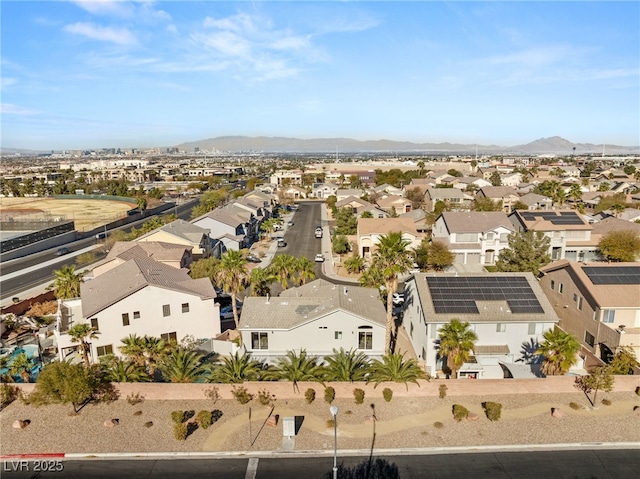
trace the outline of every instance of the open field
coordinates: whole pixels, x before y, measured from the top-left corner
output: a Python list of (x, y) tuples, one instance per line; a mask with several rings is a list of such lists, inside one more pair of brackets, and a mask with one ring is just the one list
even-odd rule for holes
[(6, 222), (11, 216), (17, 221), (21, 220), (42, 219), (52, 219), (58, 217), (63, 217), (67, 220), (73, 220), (78, 231), (87, 231), (109, 222), (114, 221), (125, 216), (127, 211), (137, 206), (135, 204), (121, 201), (86, 199), (24, 198), (6, 198), (0, 198), (0, 217)]

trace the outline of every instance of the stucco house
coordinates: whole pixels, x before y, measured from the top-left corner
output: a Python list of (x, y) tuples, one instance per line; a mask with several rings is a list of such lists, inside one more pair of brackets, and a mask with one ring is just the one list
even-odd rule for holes
[(376, 246), (381, 236), (387, 235), (391, 232), (402, 232), (403, 239), (409, 242), (409, 248), (414, 249), (419, 246), (425, 235), (417, 230), (413, 219), (404, 217), (406, 218), (359, 218), (357, 226), (357, 253), (362, 257), (366, 259), (371, 259), (372, 255), (376, 250)]
[(146, 257), (158, 261), (175, 268), (188, 270), (192, 263), (193, 259), (191, 246), (159, 242), (141, 242), (119, 241), (114, 243), (106, 257), (101, 261), (93, 265), (91, 272), (91, 276), (95, 277), (100, 275), (105, 272), (118, 266), (133, 258), (140, 257)]
[(379, 208), (385, 211), (389, 212), (393, 212), (398, 215), (411, 211), (412, 207), (412, 201), (400, 195), (384, 195), (376, 199), (376, 203)]
[(205, 258), (212, 256), (214, 243), (211, 239), (210, 234), (210, 230), (180, 219), (174, 221), (141, 236), (133, 240), (136, 242), (163, 242), (176, 244), (180, 245), (191, 246), (194, 260)]
[(192, 220), (192, 224), (211, 231), (211, 237), (220, 240), (224, 246), (224, 250), (239, 250), (250, 246), (252, 242), (249, 229), (246, 223), (246, 219), (228, 210), (218, 208), (198, 217)]
[(379, 208), (375, 205), (367, 201), (357, 197), (351, 196), (335, 203), (336, 208), (350, 208), (357, 217), (361, 216), (366, 211), (370, 212), (374, 218), (384, 218), (388, 216), (387, 212)]
[(457, 188), (427, 188), (425, 192), (424, 199), (425, 210), (428, 212), (433, 212), (438, 201), (441, 201), (447, 204), (452, 210), (463, 209), (471, 203), (474, 198)]
[(519, 201), (520, 197), (514, 187), (500, 186), (489, 186), (483, 187), (476, 193), (476, 199), (482, 199), (486, 198), (490, 199), (495, 203), (501, 203), (503, 211), (506, 213), (510, 213), (513, 209), (514, 205)]

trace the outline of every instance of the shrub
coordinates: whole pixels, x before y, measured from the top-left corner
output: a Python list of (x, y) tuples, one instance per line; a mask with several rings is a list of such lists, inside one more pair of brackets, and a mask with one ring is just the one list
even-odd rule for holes
[(149, 428), (153, 426), (153, 422), (151, 421), (149, 421), (144, 423), (144, 427), (145, 427)]
[(335, 426), (335, 422), (334, 419), (328, 419), (326, 422), (327, 429), (328, 428), (333, 428)]
[(174, 424), (174, 427), (173, 432), (175, 440), (186, 440), (188, 433), (188, 428), (187, 424), (181, 422)]
[(481, 404), (485, 412), (487, 418), (492, 421), (496, 421), (500, 419), (501, 413), (502, 404), (488, 401)]
[(569, 405), (569, 407), (575, 410), (583, 409), (581, 408), (583, 407), (574, 402), (570, 402)]
[(459, 422), (467, 418), (469, 412), (468, 409), (463, 406), (458, 404), (454, 404), (452, 409), (453, 413), (454, 419)]
[(441, 422), (434, 422), (433, 426), (438, 429), (444, 428), (444, 424)]
[(204, 393), (206, 397), (212, 400), (215, 405), (219, 399), (220, 401), (220, 395), (218, 387), (215, 386), (211, 388), (206, 390), (205, 391)]
[(241, 386), (237, 386), (232, 389), (232, 394), (237, 401), (241, 404), (246, 404), (253, 399), (253, 395), (249, 393), (246, 387)]
[(609, 399), (603, 398), (605, 399), (601, 399), (603, 400), (601, 401), (603, 405), (605, 405), (610, 406), (612, 403), (613, 402)]
[(262, 390), (258, 392), (258, 399), (260, 403), (261, 404), (266, 406), (271, 405), (275, 402), (275, 395), (270, 394), (267, 390)]
[(135, 414), (132, 415), (137, 416), (138, 416), (142, 415), (142, 411), (140, 410), (137, 411), (133, 413)]
[(213, 421), (211, 420), (213, 419), (211, 411), (202, 410), (200, 411), (199, 411), (196, 417), (196, 422), (197, 420), (198, 425), (204, 429), (206, 429), (211, 425)]
[(310, 404), (315, 400), (316, 396), (316, 391), (312, 388), (308, 388), (305, 392), (305, 398), (307, 403)]
[(182, 424), (185, 420), (185, 411), (180, 410), (176, 410), (171, 412), (171, 417), (173, 422), (177, 424)]
[(144, 398), (140, 393), (135, 393), (137, 394), (130, 393), (126, 398), (127, 402), (131, 405), (135, 405), (143, 402)]
[(6, 384), (2, 384), (0, 387), (0, 409), (1, 409), (7, 406), (17, 399), (20, 395), (20, 388)]
[(441, 384), (439, 387), (439, 396), (442, 400), (443, 399), (446, 397), (448, 387), (444, 384)]
[(393, 396), (393, 391), (389, 388), (385, 388), (383, 391), (383, 397), (386, 402), (390, 402)]
[(358, 404), (362, 404), (364, 401), (365, 395), (365, 391), (359, 388), (354, 388), (353, 393), (355, 399), (355, 403)]
[(324, 398), (327, 403), (331, 403), (334, 401), (335, 397), (335, 389), (330, 386), (324, 389)]

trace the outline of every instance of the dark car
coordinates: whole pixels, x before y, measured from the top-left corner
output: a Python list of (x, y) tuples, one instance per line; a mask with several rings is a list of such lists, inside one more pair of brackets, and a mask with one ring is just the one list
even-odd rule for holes
[(65, 255), (70, 253), (70, 252), (69, 248), (63, 247), (61, 248), (59, 248), (56, 252), (56, 256), (60, 256)]
[(259, 257), (253, 254), (250, 254), (246, 256), (247, 261), (254, 263), (260, 263), (263, 261)]
[(279, 240), (277, 246), (280, 247), (285, 247), (287, 246), (287, 242), (283, 240)]

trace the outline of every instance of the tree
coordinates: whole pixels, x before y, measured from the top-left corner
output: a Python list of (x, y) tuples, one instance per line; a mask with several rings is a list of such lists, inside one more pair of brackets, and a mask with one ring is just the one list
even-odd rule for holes
[(26, 383), (30, 382), (31, 378), (31, 372), (35, 366), (35, 362), (30, 358), (24, 352), (15, 356), (12, 360), (9, 369), (9, 374), (13, 377), (20, 376), (23, 382)]
[(362, 272), (365, 268), (365, 262), (364, 258), (360, 257), (358, 254), (349, 258), (344, 261), (344, 266), (348, 273), (353, 274), (358, 274)]
[(274, 257), (268, 269), (275, 279), (275, 280), (279, 282), (283, 289), (287, 289), (290, 281), (291, 281), (295, 274), (295, 268), (296, 258), (290, 255), (280, 254)]
[(170, 354), (165, 357), (160, 366), (160, 370), (164, 379), (174, 383), (194, 383), (208, 375), (210, 370), (207, 366), (202, 363), (202, 354), (182, 348), (177, 348)]
[(144, 212), (147, 208), (148, 205), (146, 197), (142, 195), (138, 195), (136, 198), (136, 203), (140, 213), (144, 213)]
[(207, 191), (201, 196), (199, 205), (193, 208), (191, 214), (192, 218), (198, 217), (223, 205), (229, 200), (229, 192), (223, 188), (222, 189), (210, 190)]
[(299, 354), (292, 350), (287, 351), (286, 356), (282, 358), (278, 358), (275, 366), (271, 367), (265, 374), (265, 379), (270, 380), (277, 380), (292, 381), (294, 390), (298, 389), (297, 383), (300, 381), (319, 381), (323, 380), (324, 370), (318, 363), (317, 358), (307, 356), (306, 350), (302, 349)]
[(336, 235), (352, 235), (356, 234), (357, 230), (357, 217), (353, 211), (352, 207), (342, 207), (337, 210), (335, 217), (336, 230)]
[(337, 198), (335, 195), (331, 195), (327, 197), (326, 202), (327, 207), (335, 213), (336, 208)]
[(80, 286), (83, 281), (83, 273), (76, 273), (75, 266), (73, 265), (65, 265), (59, 270), (54, 270), (55, 280), (51, 288), (52, 288), (57, 299), (68, 299), (80, 297)]
[(442, 271), (446, 267), (452, 265), (455, 259), (455, 254), (449, 251), (445, 244), (439, 241), (432, 241), (427, 246), (427, 267), (437, 271)]
[(415, 261), (418, 265), (421, 270), (425, 270), (428, 268), (429, 246), (430, 242), (428, 238), (423, 238), (419, 246), (414, 249)]
[(126, 356), (129, 360), (139, 367), (146, 367), (146, 361), (144, 353), (144, 342), (143, 338), (136, 335), (137, 334), (132, 334), (120, 340), (124, 344), (119, 347), (120, 352)]
[(314, 269), (314, 262), (305, 257), (299, 257), (295, 259), (295, 285), (300, 286), (306, 284), (306, 282), (310, 280), (314, 280), (316, 277)]
[(141, 344), (143, 354), (145, 359), (145, 363), (149, 374), (152, 379), (155, 377), (155, 373), (157, 366), (163, 362), (168, 354), (173, 351), (176, 345), (173, 341), (168, 342), (160, 338), (145, 335), (142, 339)]
[(491, 175), (489, 181), (491, 182), (492, 186), (500, 186), (502, 185), (502, 181), (500, 173), (498, 171), (494, 171)]
[(408, 387), (407, 383), (411, 382), (417, 384), (419, 379), (429, 379), (425, 372), (419, 365), (416, 360), (412, 358), (404, 360), (404, 353), (392, 353), (390, 354), (385, 354), (381, 360), (376, 359), (371, 362), (370, 373), (368, 381), (374, 382), (376, 387), (383, 382), (393, 382), (404, 383)]
[(525, 232), (514, 232), (508, 236), (508, 243), (509, 247), (502, 250), (499, 255), (496, 264), (498, 271), (511, 272), (531, 272), (535, 275), (539, 274), (539, 269), (549, 263), (551, 259), (548, 253), (550, 244), (550, 238), (546, 236), (542, 232), (530, 230)]
[(213, 257), (209, 257), (207, 258), (199, 259), (191, 264), (190, 270), (189, 274), (192, 279), (205, 278), (209, 278), (214, 285), (216, 281), (216, 276), (220, 267), (220, 259)]
[(364, 218), (367, 219), (372, 218), (374, 217), (372, 212), (369, 210), (364, 210), (360, 216), (360, 218)]
[[(614, 381), (615, 379), (609, 367), (605, 366), (601, 366), (599, 367), (594, 367), (588, 375), (583, 375), (576, 378), (575, 382), (575, 386), (579, 389), (584, 392), (592, 407), (595, 407), (597, 399), (597, 394), (599, 390), (606, 392), (612, 392)], [(589, 396), (593, 391), (593, 397)]]
[(80, 349), (86, 369), (90, 367), (89, 353), (90, 349), (90, 344), (86, 339), (96, 339), (97, 337), (96, 330), (86, 323), (81, 323), (73, 325), (69, 330), (68, 333), (73, 343), (80, 343)]
[(365, 380), (368, 369), (370, 365), (368, 357), (362, 352), (352, 350), (346, 351), (342, 348), (339, 351), (333, 348), (333, 355), (324, 357), (326, 364), (324, 367), (326, 372), (325, 376), (327, 381), (342, 381), (346, 382), (361, 381)]
[(148, 382), (151, 380), (144, 368), (129, 360), (125, 360), (112, 356), (102, 361), (102, 363), (105, 369), (105, 379), (111, 382)]
[(456, 169), (452, 168), (447, 171), (448, 176), (449, 175), (455, 177), (462, 177), (463, 175), (463, 173)]
[(251, 359), (250, 355), (246, 353), (241, 355), (236, 351), (231, 357), (222, 357), (222, 362), (214, 365), (211, 373), (209, 377), (209, 382), (231, 384), (241, 383), (245, 381), (256, 381), (260, 379), (262, 374), (262, 369), (261, 365), (258, 361)]
[(332, 244), (333, 250), (336, 254), (340, 255), (348, 253), (351, 249), (351, 246), (346, 236), (342, 234), (337, 234), (334, 238)]
[[(247, 279), (249, 274), (246, 266), (247, 260), (240, 251), (233, 250), (229, 250), (222, 255), (220, 263), (220, 267), (217, 272), (216, 277), (217, 282), (221, 285), (224, 290), (229, 292), (231, 296), (233, 314), (236, 330), (239, 328), (239, 319), (236, 300), (238, 293), (245, 288)], [(242, 340), (240, 335), (240, 347)]]
[(473, 349), (475, 341), (478, 339), (476, 334), (470, 327), (469, 322), (461, 322), (459, 319), (455, 318), (438, 330), (439, 336), (439, 356), (447, 359), (447, 366), (450, 370), (454, 378), (457, 378), (458, 371), (465, 361), (469, 359), (471, 350)]
[(405, 195), (406, 198), (411, 201), (412, 209), (418, 209), (422, 207), (424, 203), (424, 192), (420, 189), (421, 188), (417, 186), (415, 187), (407, 189)]
[(275, 279), (269, 268), (256, 267), (251, 270), (249, 275), (250, 291), (251, 296), (265, 296), (271, 292), (270, 285)]
[(640, 368), (640, 364), (637, 359), (634, 350), (629, 346), (620, 346), (609, 364), (611, 374), (618, 375), (629, 375), (634, 374), (634, 369)]
[(542, 365), (542, 372), (546, 375), (563, 375), (569, 371), (570, 367), (577, 363), (577, 355), (581, 348), (580, 344), (576, 338), (571, 334), (563, 331), (561, 329), (555, 328), (556, 329), (546, 331), (543, 335), (544, 340), (536, 352), (536, 354), (542, 355), (544, 358)]
[(616, 231), (610, 231), (603, 236), (598, 244), (599, 249), (601, 253), (606, 260), (617, 262), (634, 262), (640, 254), (640, 234), (631, 230), (620, 230)]
[(479, 198), (474, 198), (474, 204), (473, 209), (476, 211), (480, 211), (484, 212), (491, 211), (502, 211), (503, 206), (501, 201), (494, 201), (493, 199), (486, 197)]

